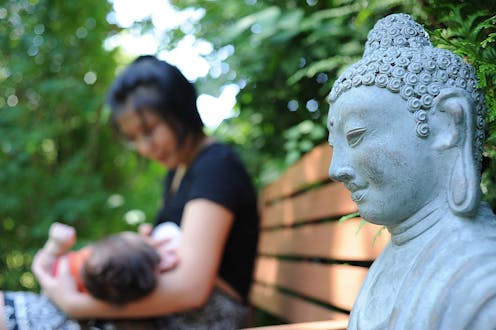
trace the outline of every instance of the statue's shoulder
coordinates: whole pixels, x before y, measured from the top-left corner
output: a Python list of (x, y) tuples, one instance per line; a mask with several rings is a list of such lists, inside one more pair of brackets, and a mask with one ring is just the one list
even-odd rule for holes
[[(461, 236), (461, 240), (446, 247), (452, 251), (451, 262), (449, 254), (444, 254), (445, 261), (437, 266), (448, 265), (446, 277), (440, 276), (440, 289), (436, 290), (438, 299), (432, 306), (430, 317), (432, 323), (437, 323), (447, 329), (495, 329), (494, 318), (496, 314), (496, 223), (495, 217), (483, 218), (488, 222), (481, 223), (476, 230), (469, 231), (471, 235)], [(439, 268), (440, 273), (444, 271)]]
[(460, 219), (454, 229), (456, 234), (454, 239), (461, 240), (470, 246), (472, 248), (465, 251), (467, 253), (485, 253), (488, 249), (496, 244), (496, 216), (487, 203), (482, 202), (476, 215), (472, 218)]
[(418, 258), (400, 290), (395, 306), (403, 311), (394, 322), (401, 327), (415, 329), (477, 329), (474, 324), (483, 324), (491, 315), (493, 324), (496, 313), (496, 217), (488, 207), (484, 206), (474, 218), (461, 219), (456, 226), (447, 225), (445, 230), (440, 230), (422, 250)]

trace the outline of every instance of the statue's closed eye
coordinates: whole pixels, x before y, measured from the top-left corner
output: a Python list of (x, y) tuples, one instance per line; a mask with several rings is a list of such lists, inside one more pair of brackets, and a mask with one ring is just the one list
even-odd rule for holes
[(350, 130), (346, 134), (346, 138), (349, 146), (354, 147), (360, 143), (363, 138), (365, 131), (366, 133), (366, 128), (358, 128)]

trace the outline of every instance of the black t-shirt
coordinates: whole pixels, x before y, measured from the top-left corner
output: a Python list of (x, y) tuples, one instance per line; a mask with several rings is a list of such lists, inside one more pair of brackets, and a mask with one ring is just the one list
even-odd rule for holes
[(251, 283), (259, 230), (259, 219), (256, 193), (250, 177), (238, 155), (227, 145), (216, 143), (205, 147), (198, 155), (185, 174), (178, 189), (175, 194), (170, 193), (171, 184), (175, 171), (171, 169), (165, 179), (164, 203), (156, 219), (156, 225), (166, 221), (172, 221), (180, 225), (185, 204), (194, 199), (207, 199), (223, 206), (231, 211), (234, 215), (234, 221), (226, 243), (219, 271), (219, 276), (228, 283), (246, 300)]

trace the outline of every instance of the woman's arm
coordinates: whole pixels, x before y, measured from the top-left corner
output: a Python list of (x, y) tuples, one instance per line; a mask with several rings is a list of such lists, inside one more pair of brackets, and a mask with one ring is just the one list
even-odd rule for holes
[(232, 212), (220, 205), (211, 201), (203, 199), (195, 199), (186, 204), (182, 221), (182, 239), (178, 252), (181, 261), (177, 267), (172, 270), (160, 274), (157, 287), (152, 294), (139, 301), (130, 303), (121, 307), (116, 307), (97, 300), (88, 295), (78, 293), (68, 273), (68, 269), (61, 269), (60, 275), (56, 278), (47, 278), (46, 274), (41, 274), (33, 269), (47, 295), (64, 311), (69, 315), (76, 318), (137, 318), (163, 315), (199, 307), (206, 303), (213, 288), (216, 278), (225, 243), (233, 221), (233, 216)]

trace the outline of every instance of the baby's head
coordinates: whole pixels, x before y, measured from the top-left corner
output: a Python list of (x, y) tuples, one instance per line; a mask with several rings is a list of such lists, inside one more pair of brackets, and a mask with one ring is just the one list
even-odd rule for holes
[(157, 281), (158, 266), (160, 262), (160, 257), (156, 250), (144, 240), (145, 239), (136, 233), (130, 232), (125, 232), (109, 236), (95, 243), (91, 247), (92, 251), (84, 263), (81, 270), (83, 282), (85, 287), (92, 296), (116, 305), (121, 305), (142, 298), (153, 291), (156, 285)]

